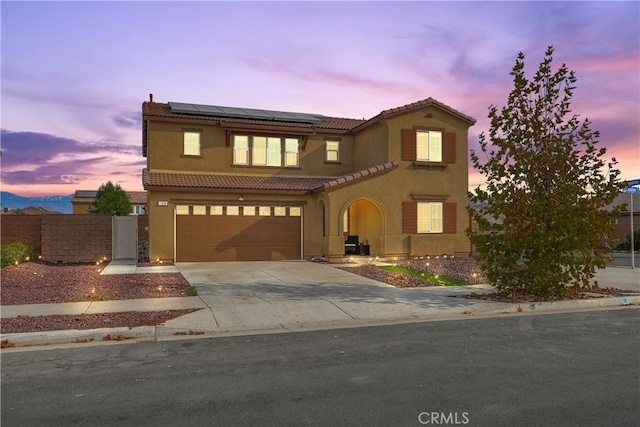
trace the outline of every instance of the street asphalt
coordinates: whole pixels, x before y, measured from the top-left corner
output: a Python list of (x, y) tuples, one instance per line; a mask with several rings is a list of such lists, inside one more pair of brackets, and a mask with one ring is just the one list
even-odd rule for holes
[[(140, 340), (159, 339), (175, 335), (196, 334), (211, 336), (299, 331), (396, 323), (524, 313), (584, 310), (640, 304), (640, 295), (579, 300), (517, 304), (458, 298), (463, 294), (488, 292), (492, 289), (486, 285), (460, 287), (398, 288), (338, 269), (338, 265), (301, 261), (259, 262), (178, 263), (172, 266), (139, 268), (132, 262), (112, 262), (102, 274), (180, 272), (198, 291), (198, 297), (192, 297), (1, 306), (1, 318), (28, 316), (170, 310), (195, 308), (199, 310), (155, 326), (3, 334), (2, 339), (13, 343), (15, 347), (93, 341), (100, 341), (108, 335)], [(600, 286), (640, 291), (640, 269), (611, 267), (598, 272), (596, 279)]]
[(439, 321), (303, 332), (292, 334), (269, 334), (198, 339), (178, 339), (134, 345), (112, 342), (108, 345), (61, 348), (40, 347), (40, 351), (24, 351), (2, 354), (2, 399), (1, 422), (3, 426), (184, 426), (412, 426), (429, 425), (512, 426), (640, 426), (639, 374), (640, 370), (640, 309), (633, 306), (606, 310)]

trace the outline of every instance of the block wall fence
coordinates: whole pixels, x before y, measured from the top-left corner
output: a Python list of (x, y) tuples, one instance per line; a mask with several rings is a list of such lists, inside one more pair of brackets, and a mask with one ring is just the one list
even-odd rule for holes
[[(83, 263), (94, 262), (105, 257), (110, 261), (112, 257), (112, 215), (103, 214), (47, 214), (45, 215), (4, 215), (0, 218), (1, 226), (0, 244), (6, 244), (19, 242), (39, 247), (43, 261), (54, 263)], [(148, 241), (148, 215), (138, 215), (138, 244)]]

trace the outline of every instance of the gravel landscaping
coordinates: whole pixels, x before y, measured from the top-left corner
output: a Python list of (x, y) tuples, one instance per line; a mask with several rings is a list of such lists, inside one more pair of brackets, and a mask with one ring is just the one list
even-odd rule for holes
[(93, 264), (69, 265), (58, 266), (42, 263), (23, 263), (18, 265), (8, 267), (1, 270), (0, 301), (2, 305), (34, 304), (91, 301), (121, 300), (128, 299), (174, 297), (187, 296), (188, 283), (180, 273), (127, 274), (123, 275), (99, 275), (97, 266)]
[[(175, 297), (188, 296), (189, 284), (180, 273), (127, 274), (123, 275), (99, 275), (96, 264), (65, 265), (59, 266), (43, 263), (24, 263), (2, 269), (0, 273), (0, 300), (2, 305), (38, 304), (89, 301), (123, 300), (130, 299)], [(0, 330), (2, 334), (25, 332), (35, 332), (74, 329), (89, 329), (111, 327), (128, 327), (157, 325), (195, 310), (172, 310), (155, 312), (131, 312), (64, 316), (60, 315), (8, 318), (2, 319)]]
[(194, 308), (185, 310), (177, 310), (150, 312), (130, 312), (75, 315), (61, 315), (7, 318), (3, 319), (0, 328), (2, 334), (12, 333), (35, 332), (62, 330), (81, 330), (103, 328), (147, 326), (162, 324), (167, 321), (196, 311)]

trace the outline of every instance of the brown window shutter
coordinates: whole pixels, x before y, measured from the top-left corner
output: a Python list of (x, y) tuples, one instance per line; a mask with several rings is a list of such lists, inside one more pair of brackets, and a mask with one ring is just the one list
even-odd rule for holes
[(443, 161), (446, 163), (456, 163), (456, 134), (452, 132), (444, 132), (443, 139)]
[(416, 141), (416, 134), (415, 130), (411, 129), (402, 129), (402, 160), (409, 161), (415, 161), (417, 156)]
[(454, 234), (457, 232), (457, 208), (456, 203), (443, 203), (443, 233)]
[(417, 202), (403, 202), (403, 233), (410, 234), (417, 234)]

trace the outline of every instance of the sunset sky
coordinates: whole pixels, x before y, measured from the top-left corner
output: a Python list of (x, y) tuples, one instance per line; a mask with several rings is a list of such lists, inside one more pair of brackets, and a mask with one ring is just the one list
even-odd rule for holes
[[(487, 114), (490, 104), (503, 106), (513, 83), (509, 74), (519, 51), (525, 52), (527, 75), (533, 75), (548, 45), (554, 45), (556, 69), (562, 62), (577, 73), (578, 80), (572, 108), (582, 118), (589, 118), (601, 133), (601, 144), (608, 148), (607, 156), (618, 158), (623, 180), (640, 178), (640, 2), (155, 2), (1, 2), (1, 189), (25, 196), (66, 195), (78, 189), (95, 189), (108, 180), (120, 183), (125, 190), (142, 190), (141, 171), (146, 162), (141, 153), (141, 104), (153, 92), (155, 100), (317, 113), (336, 117), (369, 118), (383, 110), (432, 97), (479, 120), (470, 130), (470, 148), (477, 148), (477, 134), (489, 129)], [(471, 170), (470, 187), (482, 184), (482, 178)]]

